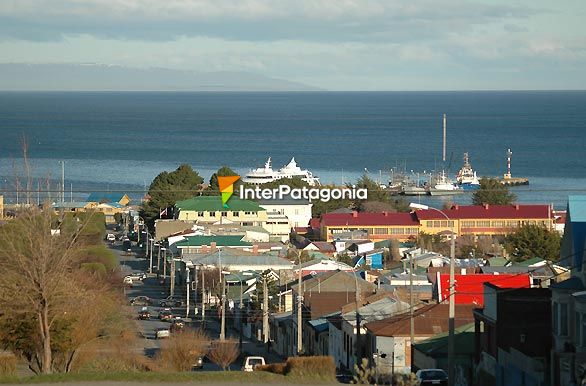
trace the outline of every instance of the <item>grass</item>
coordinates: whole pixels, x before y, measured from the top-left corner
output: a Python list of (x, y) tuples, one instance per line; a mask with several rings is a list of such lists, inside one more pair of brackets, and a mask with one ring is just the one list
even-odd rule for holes
[(318, 377), (302, 377), (286, 376), (265, 372), (253, 372), (247, 373), (239, 371), (229, 371), (225, 372), (217, 371), (210, 372), (204, 371), (196, 371), (194, 372), (171, 372), (167, 373), (163, 372), (131, 372), (109, 373), (77, 373), (42, 375), (27, 377), (0, 377), (0, 384), (24, 384), (47, 383), (78, 382), (102, 381), (115, 382), (132, 382), (151, 383), (149, 382), (165, 383), (176, 382), (174, 383), (186, 382), (207, 384), (221, 382), (228, 383), (228, 382), (248, 384), (279, 384), (283, 383), (288, 384), (294, 383), (299, 384), (322, 384), (333, 383), (333, 381), (328, 382)]

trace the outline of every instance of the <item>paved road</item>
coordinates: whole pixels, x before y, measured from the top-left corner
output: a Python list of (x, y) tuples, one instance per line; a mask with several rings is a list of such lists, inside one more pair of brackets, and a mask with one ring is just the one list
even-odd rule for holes
[[(155, 340), (155, 332), (157, 328), (170, 326), (168, 322), (162, 322), (157, 319), (158, 312), (164, 308), (158, 306), (160, 300), (164, 299), (169, 293), (169, 277), (162, 286), (154, 273), (142, 282), (135, 283), (132, 287), (125, 290), (129, 299), (138, 296), (147, 296), (153, 300), (153, 305), (148, 307), (152, 317), (151, 320), (138, 320), (140, 331), (145, 338), (143, 342), (143, 349), (147, 356), (154, 356), (160, 348), (161, 340)], [(117, 255), (123, 271), (137, 271), (148, 272), (149, 259), (137, 258), (140, 251), (134, 248), (132, 254), (127, 255), (122, 251), (121, 242), (116, 242), (111, 248)], [(243, 343), (243, 351), (251, 355), (265, 356), (267, 363), (282, 362), (284, 358), (281, 358), (273, 352), (267, 352), (265, 347), (262, 343), (244, 338)], [(207, 335), (213, 339), (219, 339), (220, 324), (211, 311), (207, 309), (205, 326)], [(194, 315), (192, 307), (188, 325), (197, 328), (201, 325), (199, 317)], [(173, 315), (186, 317), (186, 307), (172, 308)], [(228, 337), (238, 340), (238, 331), (228, 327), (226, 333)], [(203, 370), (220, 370), (216, 365), (205, 362)], [(175, 293), (185, 295), (184, 287), (176, 286)], [(236, 370), (241, 368), (242, 363), (236, 363), (230, 368)], [(142, 306), (132, 306), (137, 316)]]

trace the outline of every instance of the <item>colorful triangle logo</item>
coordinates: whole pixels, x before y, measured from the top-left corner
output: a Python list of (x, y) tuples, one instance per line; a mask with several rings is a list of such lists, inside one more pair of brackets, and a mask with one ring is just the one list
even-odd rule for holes
[(233, 184), (241, 178), (238, 176), (218, 176), (218, 183), (221, 194), (222, 203), (224, 208), (228, 208), (227, 202), (233, 194)]

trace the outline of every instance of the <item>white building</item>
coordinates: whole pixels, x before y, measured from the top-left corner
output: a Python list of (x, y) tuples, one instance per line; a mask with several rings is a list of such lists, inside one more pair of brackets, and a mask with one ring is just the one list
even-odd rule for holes
[(283, 198), (284, 199), (259, 200), (257, 203), (269, 213), (276, 213), (284, 215), (288, 218), (289, 222), (290, 228), (297, 227), (307, 227), (312, 217), (312, 213), (311, 212), (313, 204), (306, 200), (301, 199)]

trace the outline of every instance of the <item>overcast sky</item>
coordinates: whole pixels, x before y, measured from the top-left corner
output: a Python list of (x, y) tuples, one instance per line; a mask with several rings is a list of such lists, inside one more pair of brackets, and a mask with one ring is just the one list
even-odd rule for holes
[(0, 63), (97, 63), (139, 67), (157, 67), (201, 71), (245, 71), (296, 81), (331, 90), (452, 90), (497, 89), (586, 89), (586, 0), (62, 0), (0, 0)]

